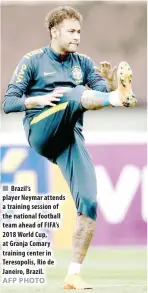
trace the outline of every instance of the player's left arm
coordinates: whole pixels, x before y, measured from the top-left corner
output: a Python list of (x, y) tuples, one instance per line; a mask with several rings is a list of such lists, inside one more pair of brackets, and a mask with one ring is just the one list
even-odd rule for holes
[(102, 92), (109, 92), (115, 90), (117, 87), (115, 77), (116, 68), (111, 68), (113, 67), (107, 63), (107, 67), (106, 65), (106, 61), (105, 60), (105, 65), (104, 67), (104, 62), (102, 62), (100, 68), (97, 67), (93, 61), (89, 58), (85, 58), (85, 66), (86, 82), (87, 86), (92, 89), (95, 90)]

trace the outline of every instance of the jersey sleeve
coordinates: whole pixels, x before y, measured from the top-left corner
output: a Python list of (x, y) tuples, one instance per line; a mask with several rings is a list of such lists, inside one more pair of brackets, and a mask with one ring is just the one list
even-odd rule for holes
[(15, 70), (7, 89), (6, 93), (3, 100), (3, 109), (5, 113), (16, 112), (20, 112), (25, 111), (25, 96), (24, 96), (27, 91), (27, 90), (32, 79), (32, 72), (33, 70), (31, 60), (26, 57), (28, 56), (24, 56), (20, 61), (18, 65)]
[(99, 91), (102, 92), (108, 92), (107, 83), (102, 76), (99, 75), (95, 70), (95, 65), (93, 61), (89, 58), (85, 58), (85, 66), (86, 82), (87, 86), (93, 90)]

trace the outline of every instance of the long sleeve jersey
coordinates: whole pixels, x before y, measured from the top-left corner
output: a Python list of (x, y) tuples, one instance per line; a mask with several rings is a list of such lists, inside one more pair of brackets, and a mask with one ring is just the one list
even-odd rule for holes
[[(74, 88), (80, 85), (87, 86), (92, 89), (102, 92), (107, 92), (107, 86), (105, 80), (95, 71), (93, 62), (90, 58), (85, 55), (77, 53), (68, 53), (62, 62), (61, 55), (52, 50), (52, 48), (48, 46), (44, 47), (28, 53), (21, 59), (18, 65), (15, 70), (12, 78), (8, 86), (3, 102), (3, 108), (5, 113), (16, 112), (20, 112), (25, 111), (25, 115), (24, 124), (25, 128), (29, 129), (29, 123), (33, 116), (35, 115), (43, 109), (43, 106), (38, 106), (32, 109), (25, 109), (25, 98), (30, 97), (44, 95), (51, 92), (58, 87), (69, 87)], [(82, 116), (81, 123), (82, 124), (83, 117)]]

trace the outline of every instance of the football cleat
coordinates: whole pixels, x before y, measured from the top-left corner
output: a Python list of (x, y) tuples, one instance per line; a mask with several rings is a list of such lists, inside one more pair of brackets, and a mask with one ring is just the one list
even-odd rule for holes
[(137, 101), (134, 94), (133, 95), (131, 83), (132, 81), (132, 71), (128, 63), (124, 61), (123, 61), (119, 64), (117, 72), (118, 90), (121, 102), (124, 107), (131, 107), (135, 106), (135, 105)]
[(81, 277), (79, 274), (74, 274), (70, 275), (67, 275), (64, 281), (64, 289), (80, 289), (78, 290), (82, 289), (80, 290), (87, 289), (93, 289), (91, 285), (87, 284)]

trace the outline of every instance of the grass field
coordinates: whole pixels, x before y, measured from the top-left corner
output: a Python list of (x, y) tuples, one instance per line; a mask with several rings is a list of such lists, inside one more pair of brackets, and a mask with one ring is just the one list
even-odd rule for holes
[[(94, 287), (93, 291), (88, 289), (86, 292), (100, 293), (143, 293), (147, 292), (146, 279), (146, 248), (133, 248), (91, 248), (85, 261), (82, 270), (82, 275), (87, 282), (91, 283)], [(57, 262), (57, 266), (51, 269), (47, 269), (46, 274), (47, 281), (46, 285), (6, 285), (1, 287), (3, 293), (55, 293), (72, 292), (72, 290), (66, 290), (62, 289), (62, 283), (64, 278), (67, 271), (67, 268), (71, 258), (71, 251), (55, 251), (55, 258)], [(78, 292), (84, 292), (86, 291), (78, 290)]]

